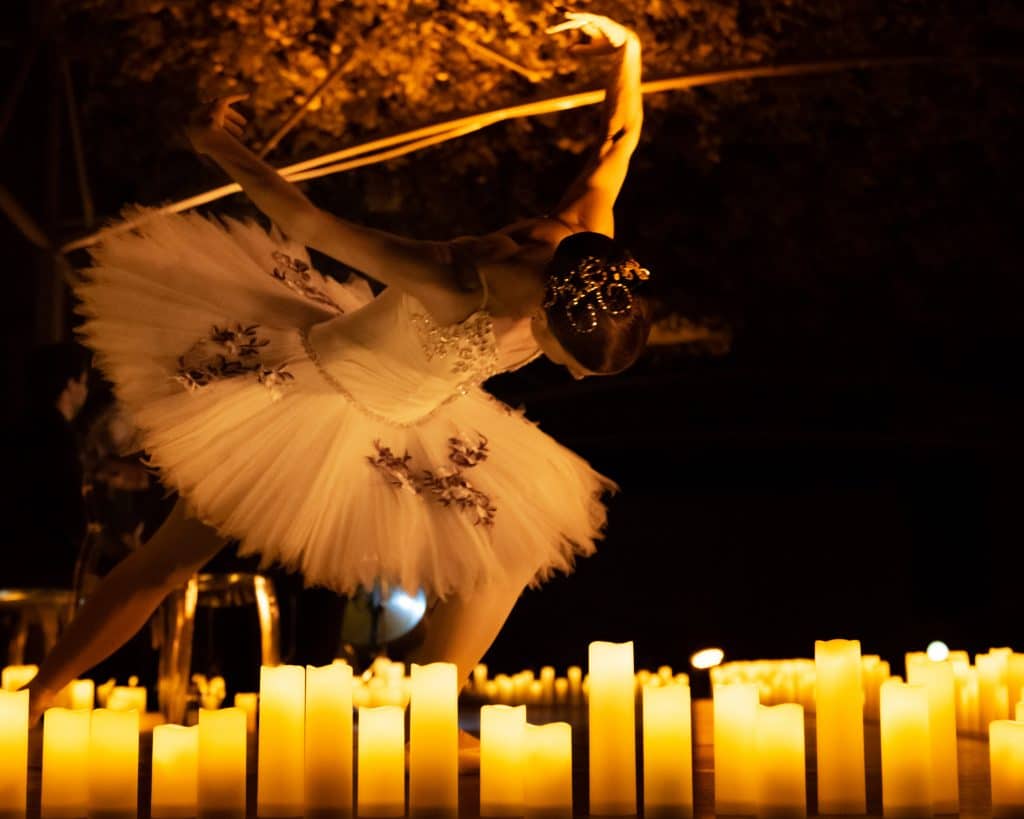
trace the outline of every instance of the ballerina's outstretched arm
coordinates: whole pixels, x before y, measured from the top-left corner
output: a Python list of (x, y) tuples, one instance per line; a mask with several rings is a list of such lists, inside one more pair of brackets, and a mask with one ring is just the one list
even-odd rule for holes
[(249, 95), (241, 94), (217, 99), (200, 107), (191, 116), (185, 132), (197, 152), (208, 155), (238, 183), (253, 202), (291, 238), (335, 258), (386, 285), (393, 285), (411, 293), (440, 321), (457, 320), (465, 311), (466, 295), (459, 286), (452, 262), (450, 242), (413, 239), (357, 224), (323, 210), (310, 201), (300, 189), (246, 148), (240, 141), (246, 118), (229, 106)]
[(568, 12), (566, 21), (548, 29), (548, 33), (577, 28), (592, 38), (590, 44), (571, 46), (571, 53), (594, 55), (612, 54), (615, 62), (607, 80), (601, 141), (591, 155), (582, 171), (570, 186), (553, 213), (566, 221), (582, 225), (590, 230), (614, 236), (613, 206), (625, 180), (630, 159), (639, 142), (643, 118), (641, 79), (641, 47), (639, 38), (634, 32), (609, 18), (594, 14)]

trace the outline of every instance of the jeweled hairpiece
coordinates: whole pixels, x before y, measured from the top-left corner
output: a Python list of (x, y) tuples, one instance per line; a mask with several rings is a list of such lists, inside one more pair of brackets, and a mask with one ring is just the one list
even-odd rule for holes
[(609, 315), (615, 316), (627, 314), (633, 307), (633, 289), (650, 278), (650, 271), (631, 258), (622, 263), (611, 263), (594, 256), (585, 256), (575, 267), (563, 273), (551, 275), (548, 280), (543, 307), (548, 308), (564, 299), (566, 314), (571, 325), (577, 333), (590, 333), (597, 327), (599, 310)]

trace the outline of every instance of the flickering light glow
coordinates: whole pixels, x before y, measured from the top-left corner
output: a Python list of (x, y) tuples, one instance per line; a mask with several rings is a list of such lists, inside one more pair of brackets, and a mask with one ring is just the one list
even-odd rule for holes
[(945, 660), (949, 657), (949, 648), (943, 641), (933, 641), (927, 646), (926, 653), (929, 659), (936, 662), (941, 662)]
[(705, 648), (693, 654), (690, 659), (691, 664), (695, 669), (702, 670), (711, 668), (720, 665), (724, 658), (724, 651), (719, 648)]

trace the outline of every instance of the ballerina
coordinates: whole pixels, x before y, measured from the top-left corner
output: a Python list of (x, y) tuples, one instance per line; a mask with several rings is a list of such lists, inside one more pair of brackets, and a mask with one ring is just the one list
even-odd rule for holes
[[(348, 593), (380, 583), (427, 591), (433, 601), (424, 637), (411, 662), (455, 662), (463, 682), (494, 640), (521, 592), (592, 552), (606, 525), (602, 496), (616, 485), (482, 388), (484, 380), (545, 355), (577, 377), (621, 372), (642, 354), (650, 328), (649, 274), (614, 237), (613, 209), (642, 125), (640, 42), (635, 32), (604, 16), (570, 12), (548, 32), (580, 29), (592, 39), (576, 53), (612, 55), (600, 143), (555, 210), (487, 234), (444, 241), (414, 240), (358, 225), (321, 209), (241, 144), (245, 118), (230, 107), (246, 95), (223, 97), (199, 108), (186, 130), (193, 147), (217, 162), (272, 221), (269, 233), (252, 220), (210, 219), (196, 213), (161, 215), (133, 205), (124, 214), (146, 217), (135, 230), (116, 234), (97, 247), (76, 291), (84, 321), (78, 330), (139, 430), (151, 464), (180, 501), (146, 544), (111, 570), (84, 604), (29, 686), (33, 723), (67, 682), (102, 660), (140, 629), (167, 594), (185, 584), (228, 540), (239, 541), (239, 551), (303, 572), (304, 582)], [(306, 246), (334, 257), (386, 286), (376, 298), (362, 278), (340, 283), (312, 269)]]

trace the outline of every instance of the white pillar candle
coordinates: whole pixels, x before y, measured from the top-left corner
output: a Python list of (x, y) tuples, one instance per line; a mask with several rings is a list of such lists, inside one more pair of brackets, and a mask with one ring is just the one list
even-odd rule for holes
[(284, 665), (276, 667), (261, 666), (259, 701), (257, 811), (259, 817), (295, 817), (304, 814), (304, 712), (305, 668), (293, 665)]
[(567, 670), (568, 694), (570, 701), (577, 702), (582, 698), (582, 669), (578, 666), (570, 666)]
[(554, 699), (556, 704), (564, 704), (568, 701), (569, 691), (569, 681), (565, 678), (557, 678), (554, 682)]
[(95, 684), (93, 680), (89, 679), (77, 679), (68, 684), (68, 707), (80, 710), (90, 710), (94, 707), (95, 699)]
[(473, 690), (479, 695), (483, 694), (488, 680), (488, 665), (480, 663), (474, 667), (472, 675), (473, 685)]
[(239, 692), (234, 695), (233, 702), (234, 707), (241, 708), (246, 716), (246, 721), (247, 731), (251, 733), (255, 732), (257, 723), (258, 699), (258, 694), (254, 692)]
[(1019, 722), (1024, 722), (1024, 699), (1016, 704), (1015, 711), (1015, 720)]
[(525, 800), (524, 786), (526, 749), (526, 706), (484, 705), (480, 712), (481, 741), (480, 780), (480, 817), (523, 817)]
[(989, 745), (991, 781), (991, 806), (993, 819), (1018, 819), (1024, 815), (1024, 722), (997, 720), (990, 724)]
[(190, 818), (197, 816), (198, 794), (198, 768), (199, 730), (197, 726), (186, 727), (174, 724), (162, 724), (154, 727), (152, 734), (152, 760), (151, 819), (169, 819)]
[(383, 706), (374, 708), (360, 708), (358, 714), (358, 755), (357, 812), (360, 817), (401, 817), (405, 815), (404, 710), (396, 706)]
[(1012, 706), (1024, 699), (1024, 653), (1012, 653), (1008, 659), (1007, 677), (1009, 702)]
[(883, 683), (880, 694), (881, 769), (883, 813), (884, 817), (933, 817), (931, 757), (924, 749), (930, 749), (928, 693), (924, 685), (905, 684), (894, 679)]
[(937, 814), (954, 814), (959, 812), (959, 803), (955, 690), (952, 664), (948, 660), (937, 662), (929, 660), (918, 665), (912, 675), (908, 669), (908, 683), (923, 684), (927, 690), (929, 710), (929, 733), (931, 746), (933, 811)]
[(147, 705), (147, 691), (145, 687), (137, 686), (114, 686), (109, 694), (105, 706), (108, 710), (117, 711), (123, 711), (136, 710), (140, 716), (146, 713)]
[(352, 667), (345, 665), (332, 665), (324, 667), (307, 666), (306, 675), (305, 778), (307, 817), (327, 816), (339, 818), (351, 815), (353, 804), (352, 782), (353, 778), (353, 701), (352, 697), (353, 675)]
[(556, 677), (556, 672), (554, 667), (550, 666), (543, 666), (540, 671), (541, 696), (540, 701), (544, 704), (552, 704), (555, 698), (554, 685)]
[(139, 712), (134, 710), (126, 711), (113, 711), (106, 709), (96, 709), (91, 712), (89, 755), (89, 801), (88, 816), (92, 819), (135, 819), (138, 814), (138, 802)]
[(29, 691), (25, 690), (12, 691), (0, 689), (0, 815), (23, 815), (26, 809), (27, 791), (28, 741)]
[(239, 707), (214, 710), (200, 709), (198, 723), (198, 816), (202, 819), (246, 819), (246, 771), (247, 737), (246, 713)]
[(1004, 654), (998, 653), (976, 654), (975, 662), (978, 678), (978, 697), (979, 727), (981, 732), (987, 734), (989, 723), (994, 720), (1009, 718), (1008, 706), (1009, 702), (1007, 681), (1008, 657)]
[(758, 705), (755, 728), (755, 764), (753, 773), (756, 780), (756, 816), (760, 818), (789, 819), (807, 817), (804, 740), (804, 711), (800, 704), (786, 703), (773, 706)]
[(589, 778), (590, 816), (632, 816), (637, 813), (636, 780), (634, 662), (632, 641), (619, 644), (597, 641), (589, 645)]
[(861, 654), (859, 640), (830, 640), (815, 642), (815, 698), (818, 799), (819, 812), (823, 814), (862, 814), (866, 812), (866, 776), (865, 772), (863, 694), (861, 684)]
[(754, 751), (754, 732), (758, 701), (758, 686), (753, 683), (727, 683), (713, 686), (713, 733), (715, 812), (719, 814), (753, 815), (756, 807), (756, 779), (754, 775), (755, 756)]
[(409, 719), (410, 731), (409, 797), (409, 817), (453, 818), (458, 815), (458, 669), (454, 663), (437, 662), (425, 665), (413, 664), (411, 675), (412, 684)]
[(648, 819), (688, 819), (693, 816), (691, 703), (689, 687), (674, 685), (663, 687), (646, 686), (642, 691), (643, 769), (644, 783), (644, 816)]
[(85, 816), (88, 808), (88, 756), (90, 729), (90, 712), (86, 710), (75, 710), (63, 708), (50, 708), (45, 711), (43, 721), (43, 741), (40, 815), (42, 819), (78, 819)]
[(541, 725), (526, 725), (527, 766), (528, 774), (525, 781), (525, 807), (524, 816), (528, 819), (573, 819), (572, 784), (572, 743), (571, 726), (563, 721)]
[(0, 689), (7, 691), (15, 691), (20, 689), (31, 681), (38, 672), (38, 666), (34, 665), (11, 665), (3, 668), (0, 672)]

